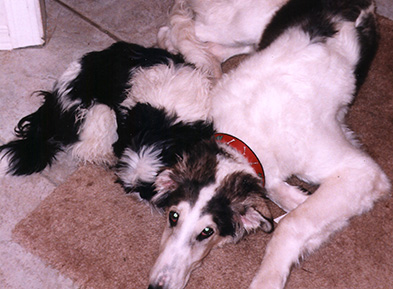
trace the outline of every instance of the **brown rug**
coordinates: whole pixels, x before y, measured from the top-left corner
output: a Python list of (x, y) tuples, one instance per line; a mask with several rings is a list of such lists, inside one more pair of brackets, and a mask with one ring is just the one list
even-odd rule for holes
[[(84, 288), (147, 288), (149, 271), (157, 255), (162, 228), (165, 222), (164, 217), (152, 212), (149, 207), (124, 195), (120, 186), (114, 183), (115, 178), (112, 172), (93, 166), (86, 166), (81, 168), (70, 177), (67, 182), (59, 187), (34, 211), (15, 227), (13, 236), (16, 241), (57, 269), (73, 279)], [(329, 243), (304, 261), (292, 272), (287, 288), (355, 288), (359, 289), (378, 288), (393, 288), (393, 203), (392, 198), (379, 202), (372, 211), (362, 216), (354, 218), (348, 227), (333, 237)], [(368, 78), (350, 112), (348, 122), (364, 144), (364, 149), (370, 153), (383, 168), (390, 178), (393, 179), (393, 63), (392, 59), (393, 39), (393, 22), (380, 17), (381, 39), (379, 50)], [(187, 289), (224, 288), (232, 289), (247, 288), (261, 261), (266, 243), (271, 237), (259, 231), (248, 236), (236, 245), (228, 245), (223, 248), (214, 250), (207, 258), (202, 266), (193, 273)], [(274, 207), (274, 216), (280, 212)]]

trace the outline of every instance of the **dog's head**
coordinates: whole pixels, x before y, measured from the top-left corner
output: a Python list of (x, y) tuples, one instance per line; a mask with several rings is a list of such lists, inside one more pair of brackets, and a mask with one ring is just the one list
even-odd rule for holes
[(183, 288), (187, 282), (191, 271), (197, 267), (213, 247), (229, 242), (236, 242), (247, 232), (261, 227), (265, 232), (271, 232), (273, 228), (270, 212), (264, 201), (265, 191), (260, 180), (243, 156), (235, 150), (213, 140), (202, 142), (194, 147), (191, 153), (185, 154), (174, 167), (165, 170), (159, 174), (155, 183), (157, 193), (152, 200), (152, 204), (167, 211), (167, 224), (162, 237), (159, 256), (151, 272), (150, 279), (150, 288), (175, 289)]

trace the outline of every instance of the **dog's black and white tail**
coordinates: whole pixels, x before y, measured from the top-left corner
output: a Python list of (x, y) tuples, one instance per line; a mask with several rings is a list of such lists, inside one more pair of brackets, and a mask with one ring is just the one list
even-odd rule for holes
[[(78, 142), (88, 142), (83, 139), (95, 134), (93, 132), (86, 136), (86, 126), (92, 127), (101, 116), (101, 124), (112, 118), (114, 123), (111, 127), (114, 131), (108, 131), (109, 137), (102, 136), (110, 141), (116, 141), (116, 116), (119, 111), (118, 105), (125, 99), (130, 79), (134, 70), (141, 67), (148, 67), (158, 64), (178, 63), (183, 61), (180, 57), (173, 55), (162, 49), (150, 48), (145, 48), (138, 45), (123, 42), (119, 42), (102, 51), (88, 53), (77, 62), (73, 62), (55, 85), (53, 91), (39, 93), (44, 97), (44, 101), (37, 111), (21, 119), (15, 129), (17, 139), (4, 145), (0, 146), (0, 164), (1, 170), (14, 175), (27, 175), (41, 171), (53, 163), (56, 158), (57, 153)], [(81, 149), (79, 145), (78, 150), (85, 152), (90, 145), (90, 151), (96, 150), (94, 144), (89, 143)], [(114, 143), (108, 143), (107, 150), (112, 150), (111, 145)], [(86, 120), (92, 115), (92, 120)], [(101, 114), (106, 118), (102, 119)]]

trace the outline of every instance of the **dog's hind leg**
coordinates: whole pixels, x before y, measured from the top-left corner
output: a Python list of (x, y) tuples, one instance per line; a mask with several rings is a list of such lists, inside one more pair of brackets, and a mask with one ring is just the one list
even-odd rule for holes
[(194, 13), (186, 0), (176, 0), (174, 5), (171, 10), (170, 23), (166, 26), (160, 28), (157, 38), (159, 47), (166, 49), (172, 53), (180, 53), (184, 56), (186, 61), (207, 72), (213, 79), (220, 78), (222, 74), (220, 61), (210, 52), (211, 48), (209, 43), (203, 42), (198, 39), (195, 33)]
[(292, 265), (297, 263), (303, 256), (317, 249), (333, 233), (344, 227), (351, 217), (361, 214), (372, 208), (374, 202), (390, 192), (390, 184), (387, 177), (373, 160), (361, 152), (353, 154), (349, 152), (352, 156), (344, 159), (329, 176), (325, 178), (315, 193), (280, 221), (272, 238), (268, 244), (262, 263), (250, 287), (252, 289), (280, 288), (284, 287)]

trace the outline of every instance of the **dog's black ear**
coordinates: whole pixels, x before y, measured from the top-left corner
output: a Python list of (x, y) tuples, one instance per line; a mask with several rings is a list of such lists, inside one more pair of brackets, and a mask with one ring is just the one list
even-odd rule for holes
[(171, 205), (171, 199), (170, 197), (172, 192), (174, 192), (178, 187), (178, 183), (174, 180), (173, 175), (173, 173), (171, 169), (166, 169), (163, 171), (158, 175), (154, 184), (156, 193), (150, 201), (151, 204), (157, 208), (161, 209), (165, 209)]
[(266, 204), (265, 200), (259, 197), (251, 197), (238, 204), (233, 204), (232, 207), (234, 214), (234, 218), (238, 225), (238, 229), (242, 232), (238, 232), (241, 234), (244, 231), (248, 233), (260, 227), (264, 232), (269, 233), (273, 231), (273, 221), (271, 216), (270, 211)]
[(264, 231), (270, 233), (273, 229), (273, 223), (269, 207), (267, 206), (266, 199), (266, 192), (261, 182), (261, 180), (254, 176), (243, 172), (239, 172), (228, 176), (225, 180), (220, 190), (221, 193), (227, 196), (230, 201), (230, 206), (233, 213), (233, 219), (235, 223), (236, 230), (235, 235), (235, 239), (242, 236), (245, 232), (249, 232), (258, 228), (260, 228)]

